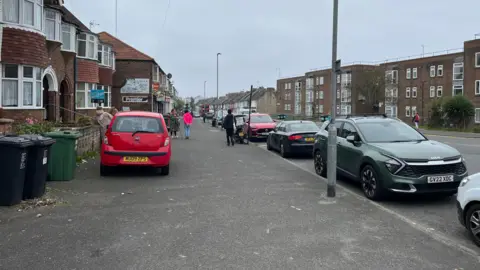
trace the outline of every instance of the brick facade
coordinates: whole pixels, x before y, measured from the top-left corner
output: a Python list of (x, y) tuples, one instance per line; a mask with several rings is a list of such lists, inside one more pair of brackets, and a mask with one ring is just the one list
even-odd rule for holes
[(113, 75), (114, 71), (110, 68), (99, 66), (99, 84), (103, 85), (112, 86), (113, 84)]
[(3, 34), (1, 56), (2, 63), (29, 65), (43, 68), (47, 67), (49, 55), (48, 54), (45, 37), (39, 33), (35, 32), (7, 26), (3, 26)]
[(99, 83), (99, 66), (97, 61), (79, 58), (77, 60), (77, 81), (80, 82), (95, 83)]
[[(152, 61), (140, 61), (118, 60), (117, 58), (116, 66), (116, 70), (113, 76), (112, 99), (112, 106), (121, 109), (124, 107), (128, 107), (132, 110), (151, 111), (154, 98), (151, 93), (152, 92), (152, 88), (151, 84), (152, 80), (152, 66), (153, 68)], [(120, 94), (120, 88), (125, 85), (127, 79), (131, 79), (133, 78), (150, 79), (150, 85), (149, 94)], [(148, 96), (148, 103), (123, 103), (123, 96)]]

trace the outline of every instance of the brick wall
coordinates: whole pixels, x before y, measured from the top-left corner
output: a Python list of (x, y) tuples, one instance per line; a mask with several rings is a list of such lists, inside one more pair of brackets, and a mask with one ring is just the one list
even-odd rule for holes
[[(120, 110), (124, 107), (130, 107), (131, 110), (151, 111), (152, 107), (153, 96), (150, 94), (120, 94), (120, 88), (126, 83), (126, 79), (133, 78), (149, 78), (151, 82), (152, 74), (152, 68), (153, 66), (151, 61), (133, 61), (117, 60), (116, 65), (116, 70), (113, 76), (112, 99), (112, 105)], [(122, 98), (124, 96), (148, 96), (149, 98), (148, 103), (123, 103)], [(151, 91), (151, 85), (150, 87), (150, 93)]]
[(97, 62), (93, 60), (82, 59), (78, 58), (80, 59), (77, 59), (77, 81), (80, 82), (95, 83), (99, 83), (99, 67)]
[(6, 109), (6, 111), (4, 108), (3, 113), (3, 118), (12, 119), (18, 121), (23, 121), (27, 118), (34, 118), (38, 120), (43, 120), (44, 109), (19, 110), (11, 109), (10, 110)]
[(28, 65), (45, 68), (48, 62), (48, 50), (47, 52), (45, 37), (37, 33), (14, 28), (7, 27), (3, 26), (3, 34), (1, 54), (2, 62), (6, 63)]
[(113, 82), (113, 69), (100, 66), (99, 67), (99, 84), (104, 85), (112, 86)]

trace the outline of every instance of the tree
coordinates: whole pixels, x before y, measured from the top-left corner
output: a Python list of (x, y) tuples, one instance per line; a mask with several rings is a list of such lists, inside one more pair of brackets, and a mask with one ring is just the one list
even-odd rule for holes
[(190, 99), (190, 110), (192, 111), (196, 111), (196, 107), (195, 100), (192, 96)]
[(174, 107), (176, 111), (183, 111), (185, 106), (185, 102), (181, 98), (177, 97), (175, 98), (174, 99)]
[(379, 109), (379, 104), (380, 100), (384, 98), (386, 84), (389, 83), (389, 78), (386, 79), (385, 73), (382, 69), (371, 67), (373, 68), (365, 68), (357, 72), (356, 77), (358, 77), (354, 80), (355, 84), (348, 86), (352, 92), (357, 94), (357, 96), (352, 95), (352, 99), (357, 98), (370, 108), (374, 113), (378, 113)]
[(446, 124), (445, 117), (445, 112), (443, 111), (444, 103), (446, 102), (447, 98), (442, 97), (442, 98), (435, 100), (433, 100), (430, 104), (430, 115), (429, 119), (428, 126), (433, 127), (442, 127)]
[(469, 99), (462, 95), (457, 95), (451, 98), (450, 98), (445, 102), (443, 106), (443, 110), (451, 124), (458, 128), (458, 127), (463, 126), (464, 129), (475, 114), (475, 109), (473, 103)]

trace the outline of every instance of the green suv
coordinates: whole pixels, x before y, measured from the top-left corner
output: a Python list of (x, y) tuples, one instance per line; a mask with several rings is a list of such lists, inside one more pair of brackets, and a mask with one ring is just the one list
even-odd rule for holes
[(430, 140), (413, 128), (399, 120), (394, 118), (389, 118), (385, 115), (377, 115), (375, 116), (348, 116), (343, 119), (336, 119), (334, 123), (325, 123), (316, 135), (313, 152), (315, 170), (317, 174), (325, 177), (327, 168), (328, 128), (335, 124), (337, 131), (337, 173), (360, 182), (363, 191), (366, 197), (373, 200), (382, 200), (389, 192), (418, 194), (429, 193), (444, 194), (448, 196), (455, 194), (461, 180), (468, 175), (465, 163), (460, 153), (454, 148), (436, 141)]

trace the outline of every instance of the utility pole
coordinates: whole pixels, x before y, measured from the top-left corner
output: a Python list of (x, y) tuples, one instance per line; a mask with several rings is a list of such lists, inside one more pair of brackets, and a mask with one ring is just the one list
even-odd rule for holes
[(118, 0), (115, 0), (115, 37), (119, 38), (118, 37)]
[[(337, 130), (335, 126), (331, 125), (328, 130), (327, 170), (327, 197), (336, 197), (336, 178), (337, 156)], [(340, 67), (340, 63), (337, 59), (337, 42), (338, 20), (338, 0), (334, 0), (333, 11), (333, 23), (332, 46), (332, 58), (331, 81), (331, 123), (335, 123), (336, 109), (336, 88), (337, 84), (336, 79), (336, 75), (337, 71)]]
[[(251, 116), (251, 107), (252, 97), (253, 89), (253, 85), (251, 85), (249, 99), (249, 105), (248, 122), (248, 127), (247, 131), (249, 135), (250, 134), (250, 130)], [(246, 142), (248, 145), (249, 143), (251, 138), (249, 137), (251, 136), (248, 136)]]

